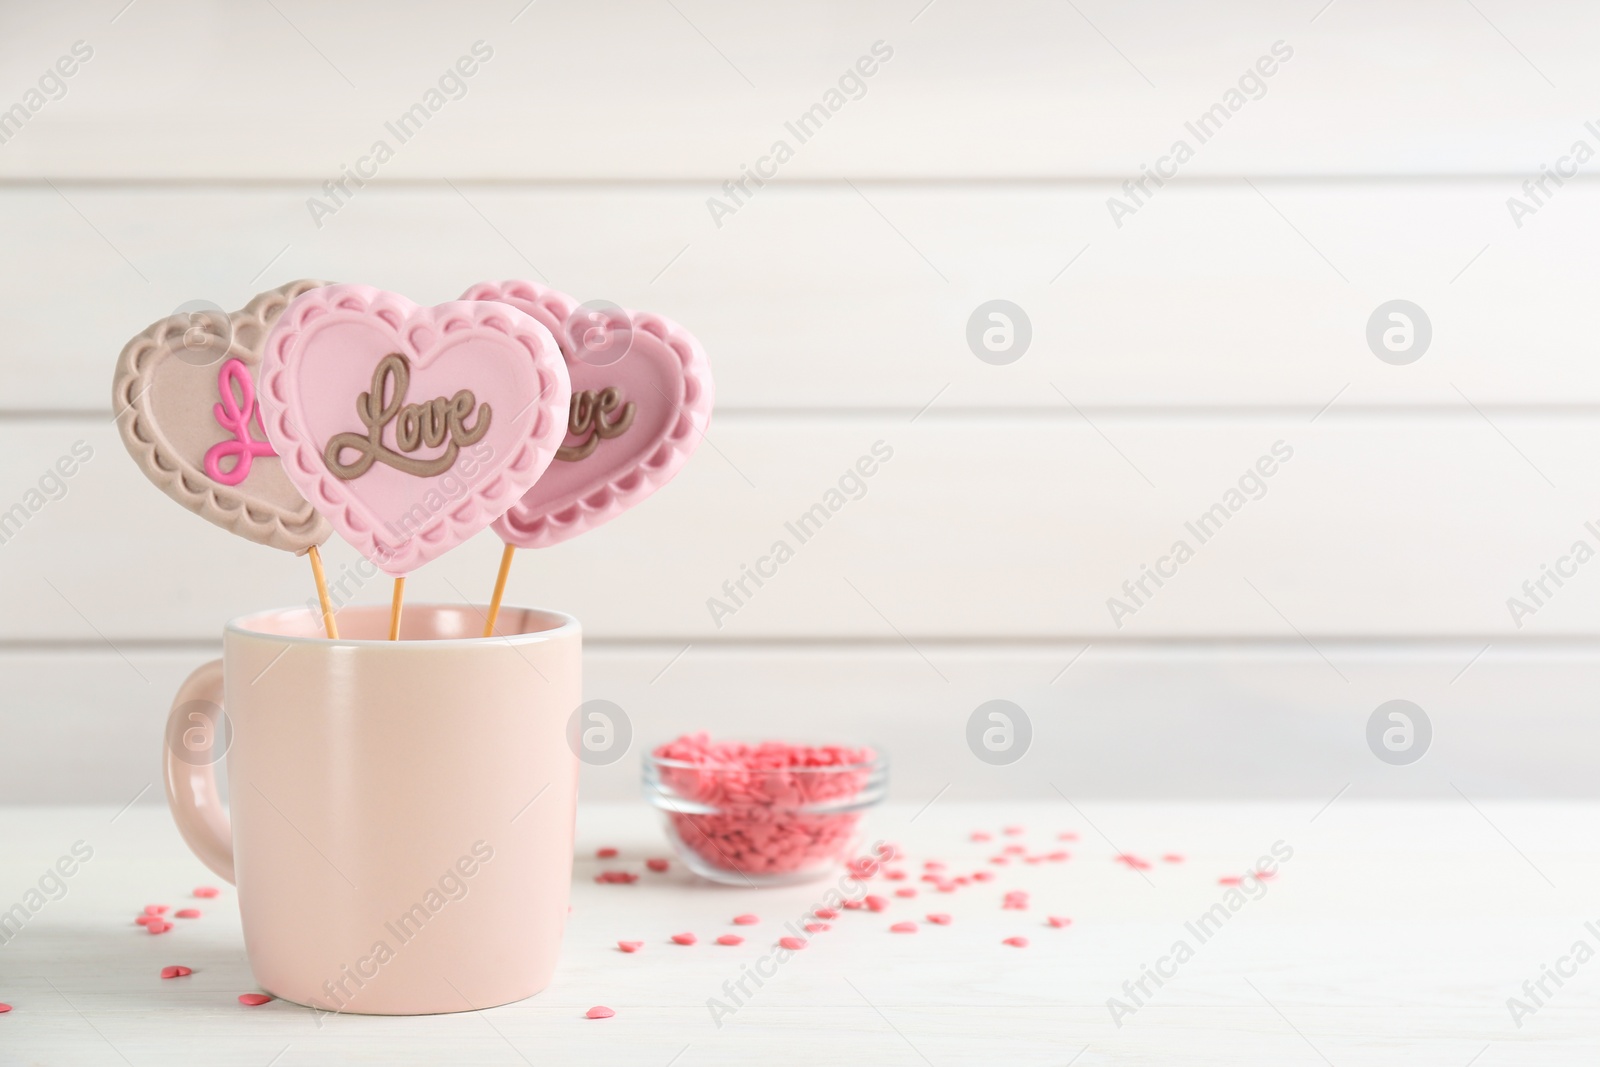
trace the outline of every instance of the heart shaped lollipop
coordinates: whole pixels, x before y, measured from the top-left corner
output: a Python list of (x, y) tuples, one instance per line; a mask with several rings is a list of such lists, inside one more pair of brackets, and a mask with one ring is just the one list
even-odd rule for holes
[(343, 537), (391, 576), (401, 577), (483, 529), (525, 494), (551, 464), (565, 431), (571, 390), (567, 370), (553, 336), (537, 320), (508, 305), (459, 302), (423, 308), (398, 295), (362, 285), (333, 285), (307, 292), (292, 303), (269, 334), (263, 353), (260, 400), (266, 436), (282, 457), (289, 478)]
[(155, 323), (124, 346), (114, 377), (113, 402), (121, 435), (131, 457), (150, 480), (180, 504), (217, 525), (258, 543), (302, 554), (320, 544), (331, 534), (331, 527), (293, 485), (263, 434), (255, 410), (255, 382), (266, 332), (294, 298), (325, 283), (297, 281), (254, 297), (242, 310), (226, 315), (175, 314)]
[(497, 301), (524, 311), (545, 325), (560, 343), (573, 388), (563, 444), (548, 472), (493, 525), (506, 544), (529, 549), (553, 545), (601, 525), (647, 498), (679, 472), (705, 435), (715, 394), (708, 361), (697, 340), (679, 325), (653, 314), (616, 310), (591, 312), (561, 292), (525, 280), (476, 284), (463, 295), (462, 300)]

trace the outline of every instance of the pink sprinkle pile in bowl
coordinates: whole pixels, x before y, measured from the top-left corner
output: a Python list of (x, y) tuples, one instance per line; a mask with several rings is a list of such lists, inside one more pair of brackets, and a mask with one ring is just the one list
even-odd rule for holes
[(870, 748), (766, 742), (713, 741), (706, 733), (686, 735), (657, 747), (644, 759), (644, 794), (663, 813), (668, 837), (687, 866), (702, 877), (727, 884), (764, 886), (790, 884), (825, 876), (845, 861), (856, 844), (861, 813), (884, 798), (887, 782), (887, 760)]

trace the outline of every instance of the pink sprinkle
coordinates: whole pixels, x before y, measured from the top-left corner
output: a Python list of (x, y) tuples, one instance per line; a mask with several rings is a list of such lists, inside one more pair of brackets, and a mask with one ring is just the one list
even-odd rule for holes
[(1047, 919), (1049, 926), (1056, 928), (1063, 928), (1071, 925), (1072, 921), (1070, 918), (1062, 917), (1052, 916)]
[(1005, 856), (995, 856), (990, 858), (989, 863), (997, 865), (1005, 865), (1009, 863), (1009, 858)]
[(1218, 884), (1224, 886), (1239, 886), (1242, 882), (1242, 878), (1235, 876), (1226, 876), (1218, 879)]
[(939, 892), (946, 893), (954, 892), (957, 887), (955, 883), (947, 882), (943, 882), (936, 887)]
[(1277, 875), (1275, 871), (1257, 871), (1253, 873), (1257, 879), (1263, 881), (1269, 880)]
[(807, 942), (803, 939), (796, 937), (784, 937), (779, 939), (778, 943), (781, 947), (792, 950), (798, 950), (804, 947)]
[(866, 907), (874, 912), (880, 912), (886, 909), (889, 903), (885, 898), (875, 895), (868, 895), (863, 901)]
[(164, 933), (172, 929), (172, 924), (156, 919), (154, 919), (146, 925), (146, 929), (150, 934), (155, 935)]
[(807, 933), (816, 933), (826, 931), (831, 929), (830, 924), (823, 922), (805, 924), (804, 928)]
[(1179, 854), (1168, 853), (1162, 856), (1163, 862), (1175, 864), (1184, 862), (1184, 857)]
[(1006, 945), (1018, 948), (1024, 948), (1029, 946), (1028, 938), (1017, 936), (1004, 939), (1002, 943)]
[(220, 890), (215, 887), (204, 886), (193, 889), (193, 896), (197, 898), (214, 898), (219, 896)]
[(694, 945), (697, 940), (695, 933), (690, 932), (672, 935), (671, 940), (675, 943), (681, 945)]
[(885, 871), (884, 875), (887, 880), (894, 881), (902, 881), (908, 876), (904, 870), (898, 870)]
[(975, 831), (970, 836), (970, 840), (974, 842), (988, 842), (992, 840), (992, 834), (982, 831)]
[(593, 1019), (599, 1019), (610, 1018), (614, 1016), (615, 1012), (612, 1008), (605, 1006), (595, 1006), (586, 1011), (586, 1018)]
[(238, 996), (239, 1003), (248, 1006), (259, 1006), (270, 1002), (273, 998), (264, 994), (256, 993), (246, 993)]
[(820, 907), (813, 910), (813, 914), (818, 918), (831, 920), (837, 917), (838, 913), (836, 909), (825, 907)]
[(201, 917), (201, 913), (198, 909), (188, 908), (177, 910), (174, 914), (175, 918), (189, 919), (193, 919)]
[(605, 871), (596, 876), (595, 881), (600, 884), (632, 884), (638, 881), (639, 875), (631, 872), (619, 870)]
[(636, 952), (643, 946), (643, 942), (639, 941), (618, 941), (617, 944), (621, 952), (628, 953), (632, 953)]
[(651, 872), (661, 873), (667, 871), (669, 867), (669, 861), (664, 858), (650, 858), (646, 860), (646, 866)]
[(1046, 858), (1052, 862), (1062, 862), (1070, 859), (1070, 854), (1065, 851), (1057, 851), (1048, 854)]
[(1003, 833), (1009, 836), (1016, 836), (1021, 834), (1025, 831), (1023, 827), (1014, 825), (1005, 827)]
[(1003, 910), (1027, 910), (1029, 897), (1028, 892), (1018, 890), (1009, 892), (1005, 895), (1003, 903)]
[(1023, 855), (1026, 851), (1025, 845), (1006, 845), (1002, 850), (1002, 853), (1008, 855)]
[(1063, 832), (1058, 835), (1058, 839), (1064, 841), (1076, 841), (1079, 839), (1077, 833), (1068, 831), (1070, 832)]
[(972, 879), (979, 882), (986, 882), (991, 881), (994, 877), (994, 873), (986, 870), (980, 870), (972, 874)]
[(618, 850), (613, 847), (601, 847), (596, 850), (596, 857), (600, 859), (608, 859), (615, 858), (618, 854)]
[(193, 973), (190, 967), (178, 965), (164, 966), (160, 973), (162, 979), (169, 979), (179, 977), (187, 976)]
[(156, 916), (141, 914), (134, 920), (138, 925), (147, 926), (153, 921), (162, 921)]
[(848, 910), (859, 910), (865, 907), (865, 902), (862, 900), (844, 900), (841, 906)]
[(164, 915), (169, 909), (169, 905), (146, 905), (144, 908), (144, 914), (152, 916)]
[(927, 921), (939, 925), (949, 925), (953, 919), (949, 914), (943, 913), (931, 913), (926, 916)]
[[(753, 925), (760, 922), (759, 917), (753, 914), (741, 914), (733, 918), (733, 923), (737, 925)], [(821, 914), (820, 908), (817, 914)]]
[(901, 933), (916, 933), (919, 929), (915, 922), (906, 921), (893, 924), (890, 928), (890, 932)]
[(743, 943), (744, 939), (741, 935), (733, 934), (725, 934), (716, 938), (716, 943), (720, 945), (731, 946), (736, 946)]
[(12, 1010), (12, 1006), (4, 1003), (0, 1003), (0, 1014), (8, 1013)]
[(943, 861), (935, 860), (929, 860), (924, 863), (924, 869), (929, 870), (942, 870), (947, 866)]
[(896, 897), (909, 898), (917, 896), (917, 889), (910, 887), (903, 887), (895, 890)]
[(1114, 861), (1127, 865), (1130, 869), (1139, 870), (1145, 870), (1150, 869), (1151, 863), (1131, 854), (1121, 854), (1114, 857)]

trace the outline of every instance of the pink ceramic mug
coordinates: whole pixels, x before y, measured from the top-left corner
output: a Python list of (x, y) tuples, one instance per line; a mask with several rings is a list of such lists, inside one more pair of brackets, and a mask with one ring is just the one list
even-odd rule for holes
[[(205, 864), (237, 887), (247, 953), (258, 984), (279, 998), (331, 1012), (418, 1014), (473, 1010), (524, 999), (547, 986), (556, 965), (567, 912), (579, 763), (565, 738), (568, 718), (581, 701), (581, 632), (574, 618), (547, 611), (502, 608), (499, 637), (482, 639), (483, 612), (468, 606), (405, 605), (401, 641), (387, 641), (387, 607), (347, 607), (338, 613), (339, 640), (320, 637), (320, 619), (304, 607), (236, 618), (225, 627), (223, 657), (197, 669), (178, 691), (168, 723), (165, 769), (169, 805), (184, 839)], [(220, 801), (214, 771), (219, 739), (226, 747), (232, 824)]]

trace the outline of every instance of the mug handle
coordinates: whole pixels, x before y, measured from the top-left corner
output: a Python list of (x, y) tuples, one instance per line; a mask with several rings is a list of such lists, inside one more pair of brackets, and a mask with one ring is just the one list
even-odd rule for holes
[(200, 666), (183, 682), (175, 696), (168, 720), (163, 753), (165, 783), (169, 807), (182, 837), (195, 855), (211, 870), (230, 884), (235, 884), (231, 823), (221, 801), (217, 786), (214, 761), (197, 765), (178, 758), (172, 738), (181, 737), (186, 724), (177, 721), (181, 709), (195, 701), (209, 702), (221, 707), (224, 695), (223, 660), (217, 659)]

